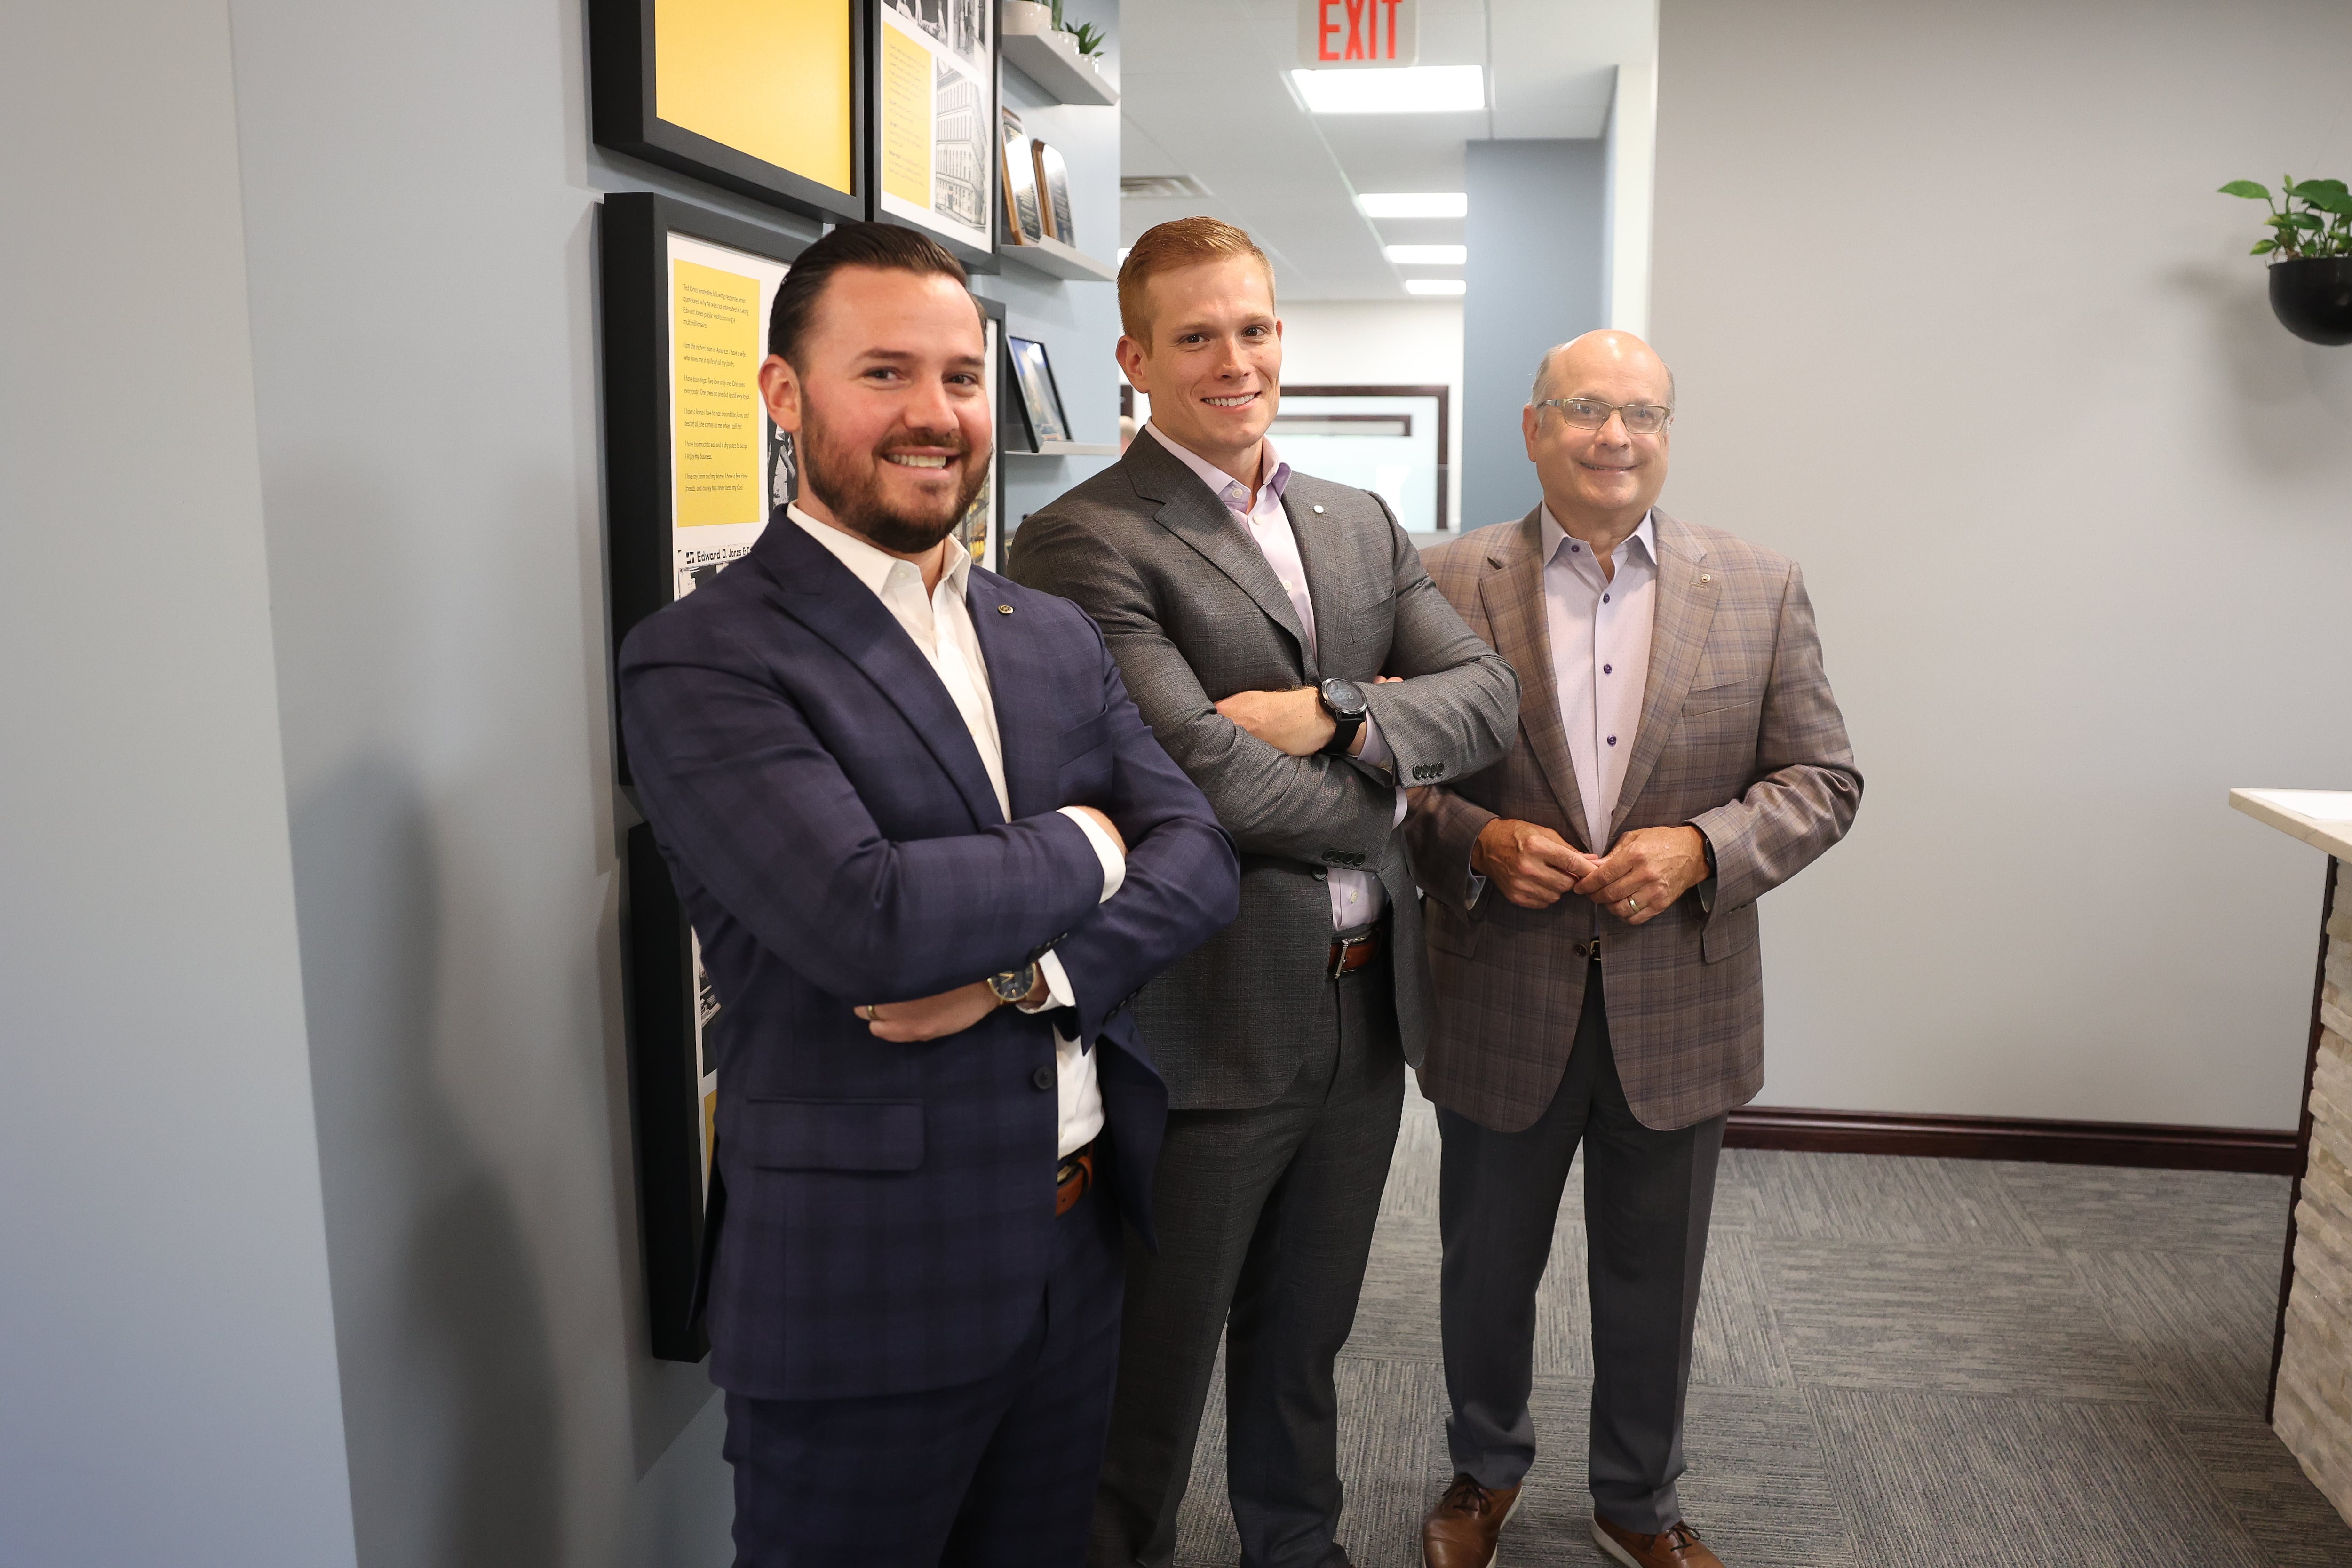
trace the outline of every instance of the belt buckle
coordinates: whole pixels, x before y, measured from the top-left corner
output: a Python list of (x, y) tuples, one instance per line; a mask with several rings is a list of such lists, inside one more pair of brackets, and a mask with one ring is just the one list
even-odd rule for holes
[(1336, 980), (1347, 973), (1346, 963), (1350, 950), (1366, 945), (1375, 939), (1369, 933), (1361, 936), (1338, 939), (1333, 943), (1330, 965), (1327, 978)]

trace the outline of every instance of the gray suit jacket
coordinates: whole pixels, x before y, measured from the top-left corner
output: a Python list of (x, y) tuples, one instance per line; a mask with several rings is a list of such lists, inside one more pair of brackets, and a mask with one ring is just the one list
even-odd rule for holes
[[(1538, 509), (1519, 521), (1482, 528), (1424, 556), (1438, 588), (1519, 673), (1525, 694), (1517, 744), (1497, 766), (1416, 793), (1406, 832), (1424, 889), (1438, 1012), (1420, 1083), (1428, 1098), (1498, 1131), (1524, 1131), (1550, 1103), (1566, 1067), (1584, 993), (1589, 942), (1601, 941), (1612, 1049), (1631, 1109), (1646, 1126), (1670, 1131), (1721, 1114), (1752, 1098), (1762, 1085), (1762, 1006), (1756, 900), (1822, 854), (1849, 828), (1864, 787), (1824, 670), (1810, 602), (1795, 563), (1726, 533), (1654, 512), (1659, 570), (1651, 656), (1641, 719), (1612, 823), (1588, 825), (1560, 716), (1543, 595)], [(1628, 828), (1693, 824), (1709, 837), (1719, 870), (1711, 914), (1694, 891), (1638, 928), (1572, 894), (1543, 911), (1516, 907), (1492, 888), (1467, 903), (1469, 851), (1479, 831), (1496, 816), (1543, 824), (1588, 852), (1601, 852)]]
[[(1284, 500), (1307, 577), (1318, 636), (1312, 654), (1291, 602), (1255, 542), (1196, 476), (1147, 435), (1116, 464), (1025, 520), (1011, 544), (1008, 574), (1020, 584), (1073, 599), (1098, 622), (1132, 697), (1161, 744), (1205, 794), (1242, 855), (1242, 893), (1236, 921), (1145, 988), (1136, 1002), (1137, 1021), (1170, 1088), (1171, 1109), (1247, 1109), (1272, 1102), (1291, 1084), (1303, 1058), (1303, 1036), (1328, 1003), (1326, 971), (1332, 932), (1327, 867), (1375, 869), (1391, 901), (1397, 1016), (1408, 1058), (1418, 1064), (1429, 1032), (1421, 910), (1394, 820), (1395, 785), (1455, 778), (1501, 757), (1516, 724), (1517, 682), (1506, 662), (1472, 634), (1423, 573), (1417, 552), (1378, 496), (1293, 472)], [(1213, 703), (1241, 690), (1292, 689), (1337, 676), (1364, 682), (1370, 710), (1395, 758), (1396, 775), (1348, 758), (1289, 757), (1218, 715)], [(1406, 678), (1403, 684), (1370, 685), (1380, 673)]]

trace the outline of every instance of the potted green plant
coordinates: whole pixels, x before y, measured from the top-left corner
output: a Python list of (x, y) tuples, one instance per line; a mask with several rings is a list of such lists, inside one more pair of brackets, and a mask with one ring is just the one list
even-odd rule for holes
[(2272, 233), (2252, 247), (2252, 254), (2271, 256), (2269, 293), (2274, 314), (2290, 331), (2309, 342), (2329, 345), (2352, 344), (2352, 195), (2344, 181), (2330, 179), (2298, 181), (2284, 179), (2279, 198), (2260, 183), (2236, 179), (2219, 188), (2219, 193), (2265, 203), (2272, 211), (2265, 224)]

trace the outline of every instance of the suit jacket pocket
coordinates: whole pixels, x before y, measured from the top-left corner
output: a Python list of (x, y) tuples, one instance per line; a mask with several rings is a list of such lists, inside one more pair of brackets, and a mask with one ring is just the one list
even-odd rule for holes
[(1756, 905), (1750, 903), (1707, 920), (1702, 933), (1702, 956), (1709, 963), (1720, 962), (1753, 947), (1758, 941), (1759, 928)]
[(768, 1170), (910, 1171), (920, 1167), (924, 1152), (924, 1105), (919, 1101), (750, 1100), (730, 1131), (751, 1166)]
[[(1481, 923), (1475, 915), (1464, 915), (1434, 898), (1424, 900), (1422, 906), (1427, 942), (1437, 951), (1466, 959), (1474, 957)], [(1481, 898), (1501, 896), (1490, 885)]]

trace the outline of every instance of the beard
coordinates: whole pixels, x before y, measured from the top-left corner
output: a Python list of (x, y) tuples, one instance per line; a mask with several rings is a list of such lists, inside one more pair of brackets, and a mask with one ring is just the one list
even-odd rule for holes
[[(886, 551), (903, 555), (917, 555), (937, 545), (959, 526), (986, 479), (984, 467), (960, 429), (904, 432), (869, 451), (835, 440), (823, 420), (810, 408), (804, 415), (803, 482), (840, 524)], [(890, 451), (921, 447), (951, 448), (949, 469), (959, 476), (958, 485), (919, 513), (896, 509), (883, 500), (880, 470)]]

